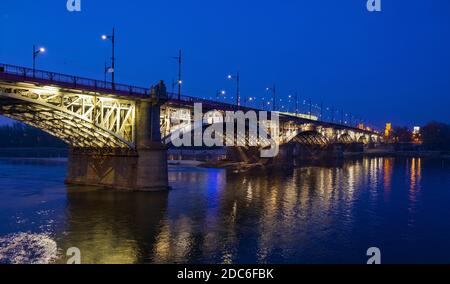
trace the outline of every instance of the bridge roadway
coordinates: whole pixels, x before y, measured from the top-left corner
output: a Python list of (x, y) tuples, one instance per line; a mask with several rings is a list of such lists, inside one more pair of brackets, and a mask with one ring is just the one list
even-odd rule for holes
[[(10, 65), (0, 64), (0, 114), (36, 127), (64, 141), (72, 147), (68, 168), (67, 184), (95, 185), (127, 189), (150, 190), (159, 190), (167, 188), (167, 148), (163, 143), (163, 138), (182, 128), (178, 118), (180, 114), (192, 114), (194, 103), (202, 103), (203, 112), (216, 111), (220, 112), (240, 110), (244, 112), (257, 109), (186, 96), (182, 96), (180, 100), (173, 94), (168, 93), (163, 82), (159, 82), (156, 86), (145, 88), (119, 84), (45, 71)], [(277, 137), (273, 137), (279, 145), (294, 142), (306, 145), (320, 145), (342, 143), (369, 143), (378, 142), (382, 136), (375, 132), (350, 126), (310, 119), (292, 114), (279, 113), (280, 121)]]

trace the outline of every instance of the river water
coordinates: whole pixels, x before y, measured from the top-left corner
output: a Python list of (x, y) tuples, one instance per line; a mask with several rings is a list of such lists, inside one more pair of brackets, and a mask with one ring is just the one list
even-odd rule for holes
[(168, 172), (172, 191), (160, 193), (125, 192), (84, 187), (65, 186), (66, 159), (46, 159), (0, 158), (0, 263), (66, 263), (66, 249), (73, 247), (80, 248), (82, 263), (366, 263), (368, 247), (379, 247), (383, 263), (450, 263), (450, 160), (441, 160), (386, 158), (365, 158), (332, 165), (306, 165), (291, 171), (235, 175), (220, 169), (205, 169), (188, 166), (172, 166)]

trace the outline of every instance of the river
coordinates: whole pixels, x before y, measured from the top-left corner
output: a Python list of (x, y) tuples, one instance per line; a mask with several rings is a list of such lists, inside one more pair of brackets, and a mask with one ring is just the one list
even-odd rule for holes
[(368, 258), (365, 253), (370, 246), (380, 248), (383, 263), (450, 263), (450, 160), (414, 158), (369, 158), (350, 160), (335, 165), (306, 165), (291, 171), (233, 175), (221, 169), (207, 169), (188, 166), (170, 166), (169, 177), (172, 190), (158, 193), (126, 192), (86, 187), (65, 186), (64, 181), (67, 161), (63, 159), (28, 158), (1, 158), (0, 163), (0, 263), (66, 263), (66, 249), (73, 247), (80, 248), (82, 263), (365, 263)]

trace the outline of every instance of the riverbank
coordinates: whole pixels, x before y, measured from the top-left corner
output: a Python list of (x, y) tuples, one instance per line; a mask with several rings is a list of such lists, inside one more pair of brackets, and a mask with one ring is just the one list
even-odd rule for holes
[(0, 157), (13, 158), (15, 157), (20, 158), (68, 158), (68, 148), (60, 147), (25, 147), (21, 148), (15, 147), (0, 147)]
[(427, 158), (431, 158), (450, 159), (450, 154), (442, 151), (427, 151), (423, 150), (419, 151), (401, 151), (381, 149), (370, 149), (363, 152), (349, 153), (344, 153), (344, 158), (365, 157), (408, 157), (415, 158), (413, 157)]

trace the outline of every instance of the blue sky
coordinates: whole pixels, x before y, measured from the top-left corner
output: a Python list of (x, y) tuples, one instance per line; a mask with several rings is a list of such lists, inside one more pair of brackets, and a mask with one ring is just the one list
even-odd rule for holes
[(242, 96), (267, 97), (266, 87), (275, 82), (281, 99), (298, 90), (301, 99), (311, 98), (315, 102), (339, 108), (380, 126), (387, 121), (408, 125), (422, 124), (431, 120), (450, 121), (450, 0), (382, 0), (382, 13), (369, 13), (366, 9), (366, 0), (271, 0), (208, 0), (173, 0), (129, 1), (81, 0), (82, 13), (69, 13), (66, 9), (66, 0), (0, 0), (0, 63), (30, 66), (32, 44), (41, 45), (47, 47), (47, 52), (38, 58), (38, 68), (102, 79), (104, 63), (110, 56), (110, 45), (100, 40), (100, 35), (109, 32), (114, 25), (117, 30), (117, 81), (129, 84), (148, 86), (163, 78), (170, 86), (177, 73), (176, 63), (172, 58), (181, 47), (185, 53), (184, 74), (184, 91), (189, 95), (201, 97), (214, 96), (217, 89), (226, 89), (230, 95), (234, 93), (234, 84), (225, 78), (228, 73), (241, 70)]

